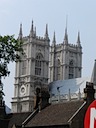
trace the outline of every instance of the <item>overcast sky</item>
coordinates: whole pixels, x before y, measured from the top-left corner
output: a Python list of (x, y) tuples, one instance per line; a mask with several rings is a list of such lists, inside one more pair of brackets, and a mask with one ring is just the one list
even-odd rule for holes
[[(32, 20), (32, 18), (34, 22), (34, 26), (36, 26), (37, 30), (37, 35), (40, 36), (44, 36), (46, 23), (48, 25), (49, 36), (52, 42), (53, 37), (53, 33), (55, 29), (56, 35), (56, 39), (57, 43), (62, 43), (64, 38), (64, 34), (66, 25), (66, 15), (68, 18), (67, 23), (68, 33), (69, 43), (71, 43), (76, 44), (77, 36), (78, 31), (80, 31), (81, 40), (81, 44), (83, 48), (83, 58), (82, 62), (83, 64), (82, 77), (90, 77), (93, 69), (94, 61), (96, 58), (96, 0), (0, 0), (0, 35), (13, 35), (13, 33), (17, 39), (18, 36), (20, 23), (22, 23), (23, 29), (23, 35), (25, 36), (29, 35)], [(10, 64), (9, 67), (11, 71), (10, 77), (5, 79), (4, 82), (5, 101), (8, 106), (11, 106), (10, 102), (12, 101), (11, 99), (13, 96), (14, 88), (14, 76), (15, 68), (14, 64)]]

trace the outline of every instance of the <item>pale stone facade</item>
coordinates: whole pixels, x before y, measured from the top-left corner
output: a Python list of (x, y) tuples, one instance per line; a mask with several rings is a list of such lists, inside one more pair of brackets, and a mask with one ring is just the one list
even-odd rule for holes
[(42, 88), (40, 87), (45, 87), (48, 85), (48, 81), (49, 59), (49, 43), (50, 41), (48, 35), (47, 26), (46, 24), (46, 29), (45, 36), (46, 37), (42, 38), (36, 36), (36, 32), (33, 28), (33, 21), (32, 23), (32, 27), (30, 33), (31, 34), (27, 37), (22, 37), (22, 26), (21, 26), (19, 35), (19, 39), (23, 39), (21, 40), (25, 43), (23, 45), (24, 53), (25, 53), (22, 57), (21, 62), (17, 62), (16, 65), (15, 81), (14, 88), (14, 98), (12, 98), (12, 112), (21, 112), (32, 111), (34, 106), (34, 98), (35, 92), (37, 87)]
[(48, 34), (48, 29), (46, 24), (46, 27), (44, 39), (43, 37), (38, 37), (36, 34), (36, 27), (34, 30), (33, 22), (32, 20), (32, 25), (29, 36), (25, 37), (23, 37), (22, 32), (22, 25), (20, 26), (19, 39), (23, 41), (24, 42), (23, 45), (24, 53), (26, 53), (22, 56), (21, 57), (21, 62), (17, 62), (16, 65), (14, 91), (14, 96), (12, 99), (12, 112), (21, 112), (32, 111), (34, 107), (34, 99), (36, 88), (46, 88), (48, 84), (48, 82), (51, 82), (57, 80), (61, 80), (73, 78), (81, 77), (82, 63), (82, 46), (81, 48), (79, 33), (78, 36), (77, 43), (76, 45), (70, 44), (68, 42), (67, 28), (66, 27), (65, 34), (65, 35), (63, 43), (59, 44), (56, 44), (55, 33), (54, 34), (52, 45), (51, 47), (50, 44), (50, 40)]
[(56, 44), (55, 33), (54, 34), (52, 45), (50, 48), (50, 53), (49, 74), (49, 81), (51, 82), (57, 80), (62, 80), (76, 78), (81, 77), (82, 63), (82, 48), (80, 42), (80, 36), (78, 32), (77, 44), (76, 45), (70, 44), (68, 42), (67, 28), (66, 27), (64, 41), (60, 44)]

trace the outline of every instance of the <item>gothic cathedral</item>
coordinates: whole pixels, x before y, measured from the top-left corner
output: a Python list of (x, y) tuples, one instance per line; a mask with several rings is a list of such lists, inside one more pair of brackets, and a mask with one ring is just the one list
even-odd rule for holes
[(12, 111), (13, 113), (20, 112), (24, 112), (33, 111), (34, 107), (34, 103), (35, 101), (34, 99), (36, 91), (36, 88), (43, 88), (47, 89), (48, 87), (48, 83), (58, 80), (62, 80), (76, 78), (81, 77), (82, 67), (82, 49), (80, 41), (80, 36), (79, 32), (78, 35), (76, 45), (72, 44), (70, 44), (68, 40), (67, 27), (65, 30), (65, 34), (63, 42), (60, 44), (56, 43), (56, 41), (55, 32), (54, 32), (52, 44), (50, 46), (50, 41), (48, 33), (48, 27), (46, 24), (46, 28), (44, 37), (38, 37), (36, 34), (36, 26), (34, 29), (33, 20), (29, 36), (23, 37), (22, 30), (22, 23), (20, 26), (20, 30), (18, 39), (23, 41), (23, 45), (24, 55), (21, 55), (21, 60), (20, 62), (16, 62), (15, 79), (14, 90), (14, 96), (12, 99)]

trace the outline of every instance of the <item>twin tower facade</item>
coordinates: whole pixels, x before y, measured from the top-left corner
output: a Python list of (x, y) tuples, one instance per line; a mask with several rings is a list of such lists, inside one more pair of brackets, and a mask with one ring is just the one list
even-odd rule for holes
[(12, 111), (13, 113), (20, 112), (24, 112), (33, 111), (34, 107), (34, 99), (36, 92), (36, 88), (47, 88), (49, 83), (53, 81), (59, 80), (63, 80), (81, 77), (82, 67), (82, 47), (80, 41), (80, 35), (78, 31), (77, 41), (75, 45), (74, 44), (70, 44), (68, 40), (67, 27), (65, 30), (64, 40), (60, 44), (56, 42), (55, 33), (54, 31), (53, 39), (51, 44), (50, 46), (50, 41), (48, 33), (48, 26), (46, 25), (45, 33), (44, 37), (38, 37), (36, 34), (36, 27), (34, 27), (33, 22), (32, 20), (32, 24), (29, 36), (23, 37), (22, 30), (22, 23), (20, 26), (20, 30), (18, 39), (23, 41), (23, 47), (22, 45), (25, 54), (23, 55), (21, 55), (21, 61), (16, 63), (15, 77), (14, 92), (14, 96), (12, 99)]

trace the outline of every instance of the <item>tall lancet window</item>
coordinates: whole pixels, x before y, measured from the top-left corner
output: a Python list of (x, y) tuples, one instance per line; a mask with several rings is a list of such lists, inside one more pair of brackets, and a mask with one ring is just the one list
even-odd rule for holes
[(42, 59), (43, 57), (41, 53), (40, 53), (36, 56), (35, 65), (35, 75), (41, 75), (42, 69)]
[(57, 80), (60, 80), (60, 60), (58, 58), (57, 63)]
[(26, 55), (24, 55), (22, 60), (21, 61), (21, 75), (26, 75), (27, 65), (27, 61), (26, 57), (27, 59)]
[(74, 77), (74, 61), (72, 60), (70, 60), (69, 65), (69, 79), (75, 78)]

